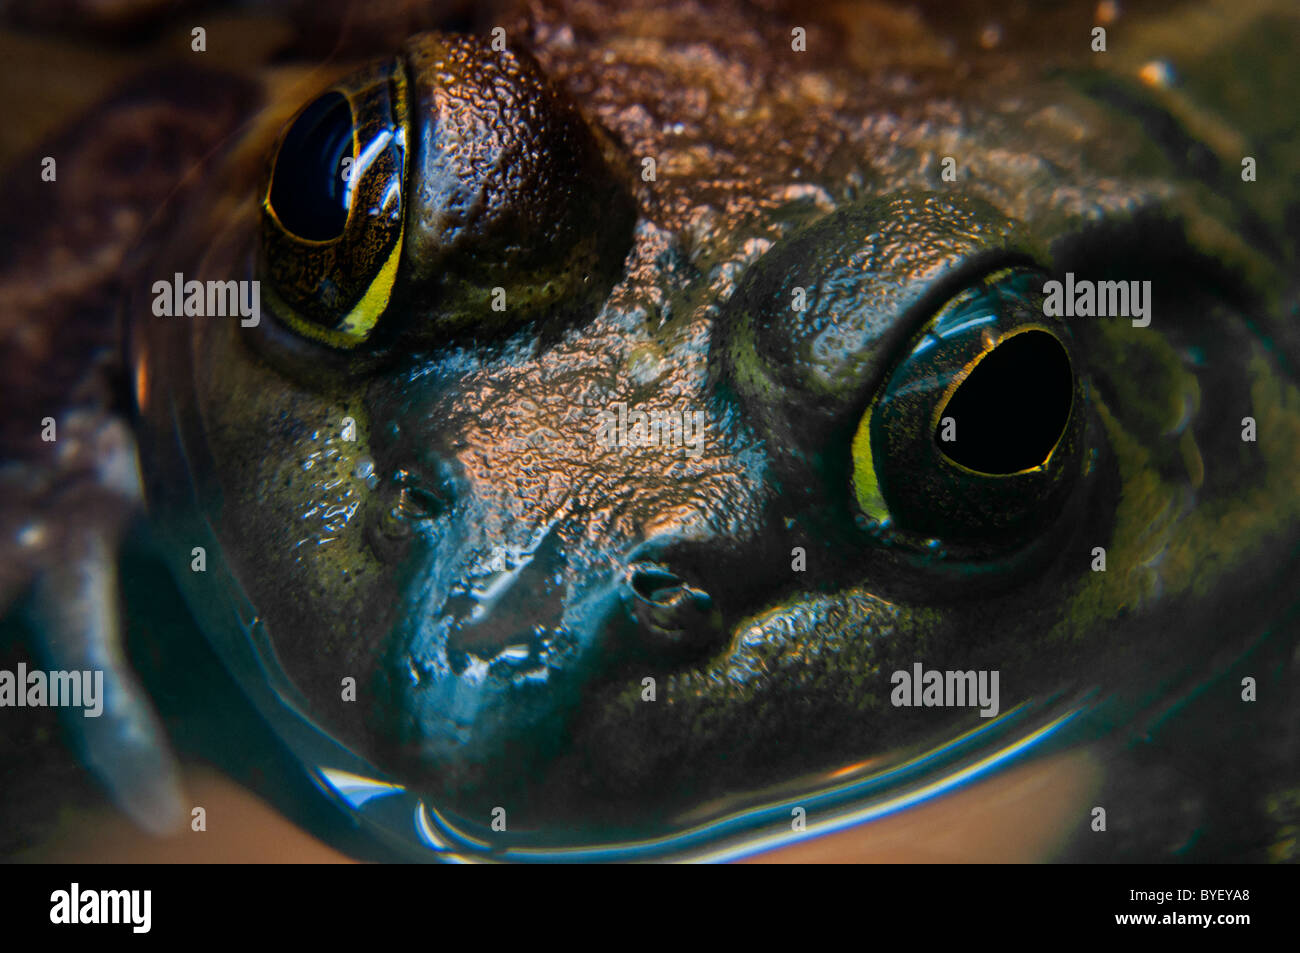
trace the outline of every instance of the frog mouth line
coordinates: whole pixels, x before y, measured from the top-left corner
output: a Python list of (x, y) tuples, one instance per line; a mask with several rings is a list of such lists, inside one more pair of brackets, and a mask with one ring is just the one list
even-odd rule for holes
[[(870, 761), (817, 778), (817, 792), (768, 789), (758, 801), (742, 806), (726, 801), (701, 805), (672, 819), (666, 830), (652, 835), (625, 839), (561, 837), (524, 831), (507, 838), (448, 810), (440, 809), (414, 790), (373, 775), (320, 766), (315, 773), (322, 788), (340, 800), (396, 854), (410, 859), (503, 862), (576, 862), (662, 860), (728, 861), (738, 859), (866, 823), (952, 792), (1024, 758), (1039, 755), (1068, 740), (1070, 731), (1087, 709), (1088, 695), (1071, 699), (1052, 698), (1037, 706), (1021, 706), (998, 717), (993, 722), (893, 763), (878, 766)], [(800, 830), (789, 825), (792, 806), (817, 815), (817, 827)]]

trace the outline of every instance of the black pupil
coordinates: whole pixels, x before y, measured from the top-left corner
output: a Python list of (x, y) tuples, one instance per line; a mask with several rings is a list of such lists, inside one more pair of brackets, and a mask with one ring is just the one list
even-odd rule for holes
[(286, 230), (303, 239), (321, 241), (335, 238), (342, 233), (347, 217), (343, 160), (353, 154), (353, 124), (351, 112), (346, 99), (338, 93), (331, 92), (319, 97), (296, 119), (285, 138), (276, 160), (270, 191), (270, 205)]
[[(1049, 333), (1027, 330), (1008, 339), (983, 358), (958, 388), (941, 413), (934, 435), (937, 446), (953, 461), (980, 473), (1006, 475), (1041, 465), (1057, 443), (1067, 423), (1071, 407), (1073, 378), (1068, 357), (1062, 345)], [(951, 417), (955, 426), (944, 421)]]

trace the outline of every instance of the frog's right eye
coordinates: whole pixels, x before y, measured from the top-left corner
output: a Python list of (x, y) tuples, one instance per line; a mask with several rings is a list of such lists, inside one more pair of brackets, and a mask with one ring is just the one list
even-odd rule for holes
[(300, 335), (343, 350), (354, 348), (369, 337), (390, 299), (399, 264), (404, 223), (403, 184), (406, 161), (405, 90), (400, 68), (380, 65), (347, 78), (306, 105), (287, 126), (275, 151), (262, 202), (262, 264), (277, 317)]
[(337, 83), (303, 108), (287, 126), (276, 148), (263, 195), (261, 274), (267, 279), (273, 314), (299, 336), (345, 351), (402, 338), (437, 342), (451, 334), (509, 331), (543, 315), (584, 313), (616, 279), (630, 244), (636, 209), (628, 184), (630, 162), (542, 74), (540, 66), (523, 51), (492, 49), (480, 40), (429, 33), (410, 38), (400, 58), (369, 67)]

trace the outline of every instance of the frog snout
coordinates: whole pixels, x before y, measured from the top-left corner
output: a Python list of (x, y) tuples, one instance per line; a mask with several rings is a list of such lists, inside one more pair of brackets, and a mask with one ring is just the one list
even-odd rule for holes
[[(564, 544), (558, 526), (527, 552), (516, 552), (455, 582), (419, 573), (413, 611), (402, 622), (389, 663), (394, 739), (416, 767), (436, 772), (444, 783), (474, 787), (501, 774), (522, 775), (562, 747), (570, 720), (583, 710), (584, 701), (630, 674), (662, 676), (725, 650), (737, 604), (726, 578), (740, 575), (732, 564), (705, 541), (687, 547), (643, 544), (621, 555), (591, 551), (576, 553)], [(523, 753), (524, 737), (548, 739)]]

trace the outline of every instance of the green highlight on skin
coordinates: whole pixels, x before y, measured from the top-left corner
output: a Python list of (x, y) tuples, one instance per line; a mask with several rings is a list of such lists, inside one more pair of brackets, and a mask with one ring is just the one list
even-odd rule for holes
[(1257, 446), (1265, 464), (1258, 483), (1241, 487), (1237, 494), (1201, 501), (1193, 511), (1172, 520), (1166, 513), (1177, 489), (1160, 478), (1150, 445), (1130, 432), (1100, 398), (1093, 398), (1119, 463), (1123, 487), (1105, 573), (1085, 573), (1079, 589), (1069, 600), (1062, 618), (1049, 635), (1050, 640), (1072, 639), (1102, 620), (1118, 618), (1122, 610), (1140, 608), (1149, 596), (1156, 569), (1147, 565), (1153, 555), (1153, 527), (1160, 528), (1159, 588), (1166, 598), (1189, 592), (1201, 598), (1212, 590), (1224, 572), (1242, 571), (1251, 555), (1292, 536), (1300, 519), (1300, 487), (1294, 475), (1300, 470), (1300, 390), (1278, 375), (1259, 348), (1248, 366), (1252, 384), (1250, 413), (1257, 419), (1259, 438)]
[(870, 426), (875, 406), (873, 401), (872, 406), (863, 414), (852, 442), (853, 480), (855, 495), (861, 511), (870, 518), (878, 522), (883, 522), (889, 519), (890, 515), (877, 480), (870, 440)]
[[(877, 523), (890, 519), (890, 514), (880, 489), (875, 469), (870, 439), (870, 427), (876, 404), (874, 399), (860, 421), (852, 443), (852, 453), (854, 465), (853, 481), (856, 498), (862, 512)], [(982, 290), (993, 288), (1020, 269), (1009, 266), (979, 277), (977, 285), (967, 287), (949, 299), (929, 321), (926, 330), (914, 338), (914, 342), (920, 339), (955, 309), (967, 303)]]

